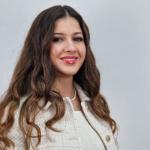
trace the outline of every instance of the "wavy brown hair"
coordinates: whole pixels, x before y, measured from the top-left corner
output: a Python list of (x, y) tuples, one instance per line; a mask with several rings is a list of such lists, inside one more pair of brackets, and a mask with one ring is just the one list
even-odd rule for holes
[[(58, 5), (49, 8), (43, 11), (37, 16), (32, 24), (30, 29), (25, 40), (23, 48), (17, 64), (14, 71), (9, 87), (5, 94), (1, 99), (0, 108), (0, 149), (4, 149), (13, 146), (15, 146), (13, 141), (8, 138), (8, 134), (14, 123), (14, 117), (16, 114), (16, 110), (20, 108), (18, 123), (22, 132), (24, 136), (25, 149), (29, 150), (29, 146), (32, 138), (37, 138), (37, 144), (39, 144), (41, 139), (41, 131), (39, 126), (35, 123), (35, 119), (38, 113), (47, 103), (49, 101), (55, 106), (56, 112), (52, 118), (46, 122), (46, 126), (51, 129), (57, 131), (52, 125), (59, 120), (64, 116), (65, 110), (65, 105), (63, 100), (60, 94), (54, 91), (50, 90), (55, 80), (56, 76), (56, 71), (50, 60), (49, 56), (50, 50), (49, 46), (52, 40), (52, 37), (54, 30), (55, 23), (58, 19), (70, 16), (77, 20), (82, 30), (86, 47), (86, 55), (85, 60), (79, 71), (77, 73), (73, 78), (76, 83), (79, 84), (91, 99), (90, 104), (93, 111), (98, 117), (106, 121), (110, 126), (114, 134), (116, 129), (116, 125), (115, 121), (111, 118), (109, 109), (105, 98), (101, 95), (100, 90), (100, 74), (96, 65), (95, 59), (91, 50), (90, 45), (90, 37), (88, 28), (82, 17), (74, 9), (69, 6), (62, 6)], [(39, 101), (42, 99), (44, 101), (43, 106), (39, 105)], [(37, 132), (34, 136), (32, 133), (32, 128)], [(7, 108), (7, 114), (4, 119), (4, 117)], [(22, 97), (26, 97), (24, 101)]]

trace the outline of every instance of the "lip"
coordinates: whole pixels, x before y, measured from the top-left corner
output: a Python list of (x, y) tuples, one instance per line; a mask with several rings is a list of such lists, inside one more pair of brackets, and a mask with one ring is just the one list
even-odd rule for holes
[(63, 56), (65, 57), (61, 57), (61, 60), (65, 62), (67, 64), (75, 64), (78, 58), (77, 56)]

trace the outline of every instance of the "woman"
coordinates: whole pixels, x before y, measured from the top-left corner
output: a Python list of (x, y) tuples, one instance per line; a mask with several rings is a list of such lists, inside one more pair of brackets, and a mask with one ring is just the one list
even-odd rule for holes
[(100, 75), (92, 52), (90, 46), (90, 37), (88, 28), (81, 16), (72, 8), (68, 6), (54, 6), (41, 12), (35, 19), (29, 31), (25, 41), (23, 49), (13, 74), (10, 85), (5, 95), (2, 99), (0, 105), (0, 149), (10, 149), (21, 150), (28, 149), (73, 150), (116, 150), (117, 148), (115, 140), (113, 135), (116, 130), (116, 123), (110, 116), (110, 112), (106, 101), (99, 91), (100, 91)]

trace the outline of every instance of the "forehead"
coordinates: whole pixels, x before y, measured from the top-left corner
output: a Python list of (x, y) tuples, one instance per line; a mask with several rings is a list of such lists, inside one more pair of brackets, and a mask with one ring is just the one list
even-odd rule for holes
[(82, 32), (82, 31), (78, 22), (75, 18), (67, 16), (67, 17), (59, 19), (55, 22), (54, 31), (54, 32), (67, 33)]

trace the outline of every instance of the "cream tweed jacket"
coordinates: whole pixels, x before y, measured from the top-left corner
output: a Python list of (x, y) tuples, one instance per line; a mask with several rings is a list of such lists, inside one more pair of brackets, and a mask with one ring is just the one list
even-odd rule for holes
[[(60, 132), (55, 132), (47, 128), (46, 129), (45, 122), (48, 120), (52, 117), (55, 111), (54, 110), (52, 106), (51, 108), (51, 104), (49, 101), (45, 107), (37, 116), (35, 121), (38, 126), (40, 127), (42, 136), (40, 144), (36, 146), (36, 143), (33, 139), (30, 148), (30, 150), (84, 150), (81, 142), (79, 136), (76, 131), (76, 125), (77, 123), (73, 115), (73, 107), (71, 102), (69, 98), (66, 97), (65, 101), (66, 111), (64, 117), (60, 120), (54, 124), (54, 127), (62, 131)], [(89, 103), (90, 100), (82, 89), (79, 85), (75, 84), (77, 90), (78, 96), (79, 96), (81, 100), (81, 104), (83, 111), (84, 114), (88, 122), (97, 134), (102, 144), (103, 149), (98, 149), (101, 150), (118, 150), (118, 146), (110, 127), (106, 122), (100, 119), (92, 113)], [(24, 139), (18, 123), (19, 112), (20, 110), (18, 109), (15, 116), (15, 121), (13, 126), (10, 131), (9, 136), (14, 142), (15, 144), (15, 150), (24, 150)], [(94, 146), (92, 150), (96, 150), (94, 148)]]

